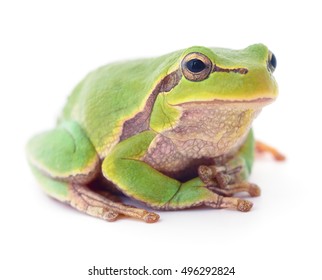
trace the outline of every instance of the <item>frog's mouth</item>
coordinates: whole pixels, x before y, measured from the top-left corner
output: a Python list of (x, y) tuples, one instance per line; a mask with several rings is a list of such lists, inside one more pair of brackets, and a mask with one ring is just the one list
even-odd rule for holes
[(239, 107), (250, 108), (262, 108), (265, 106), (270, 104), (275, 101), (275, 98), (267, 97), (262, 97), (264, 98), (259, 98), (247, 100), (224, 100), (214, 99), (210, 101), (191, 101), (178, 104), (179, 107), (184, 107), (188, 104), (194, 104), (194, 106), (198, 106), (203, 104), (207, 104), (211, 106), (227, 106), (232, 108), (235, 107), (241, 108)]

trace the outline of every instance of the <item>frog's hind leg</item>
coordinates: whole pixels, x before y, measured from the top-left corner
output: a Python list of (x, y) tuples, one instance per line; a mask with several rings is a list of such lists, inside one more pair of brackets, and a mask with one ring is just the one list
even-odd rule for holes
[(159, 218), (158, 214), (152, 212), (148, 212), (147, 210), (138, 208), (118, 202), (112, 200), (105, 195), (104, 196), (94, 192), (86, 186), (78, 184), (70, 184), (69, 186), (71, 198), (70, 205), (81, 211), (93, 216), (101, 218), (108, 221), (113, 221), (117, 219), (120, 214), (123, 215), (143, 220), (148, 223), (152, 223), (157, 222)]
[(264, 143), (260, 141), (256, 140), (255, 147), (256, 152), (260, 154), (265, 153), (269, 153), (273, 156), (275, 160), (279, 161), (283, 161), (287, 158), (285, 156), (276, 149), (275, 148)]
[(73, 122), (66, 122), (55, 129), (36, 136), (30, 140), (27, 146), (27, 156), (33, 172), (36, 178), (47, 194), (58, 200), (69, 204), (75, 208), (90, 215), (101, 218), (108, 221), (114, 221), (120, 214), (140, 219), (150, 223), (158, 221), (159, 216), (153, 213), (114, 201), (108, 196), (104, 196), (89, 187), (90, 183), (100, 174), (101, 162), (94, 147), (78, 124)]
[(68, 204), (74, 208), (89, 215), (100, 218), (107, 221), (114, 221), (121, 215), (135, 218), (143, 220), (148, 223), (153, 223), (159, 220), (159, 215), (155, 213), (146, 211), (146, 210), (123, 204), (122, 202), (116, 201), (115, 197), (107, 192), (103, 195), (92, 190), (88, 186), (77, 183), (60, 181), (61, 180), (56, 180), (45, 175), (35, 168), (32, 168), (33, 173), (46, 193), (52, 197), (60, 201)]
[(203, 205), (215, 208), (228, 208), (246, 212), (250, 210), (252, 206), (251, 202), (239, 198), (231, 197), (224, 197), (215, 193), (207, 188), (200, 178), (195, 178), (187, 182), (181, 182), (165, 175), (158, 171), (142, 160), (142, 157), (155, 137), (155, 132), (151, 131), (146, 131), (125, 140), (118, 144), (104, 160), (102, 166), (102, 172), (105, 178), (112, 182), (121, 189), (123, 193), (140, 201), (145, 203), (154, 209), (167, 210), (185, 209)]

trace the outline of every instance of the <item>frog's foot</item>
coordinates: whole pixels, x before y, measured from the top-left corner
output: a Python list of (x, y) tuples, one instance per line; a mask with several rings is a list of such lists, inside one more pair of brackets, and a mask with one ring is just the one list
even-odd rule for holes
[(226, 196), (232, 196), (236, 193), (243, 192), (247, 192), (252, 197), (260, 196), (261, 191), (259, 187), (255, 184), (250, 183), (245, 181), (236, 183), (234, 181), (234, 174), (240, 171), (240, 166), (231, 170), (227, 170), (227, 168), (223, 166), (205, 166), (203, 165), (199, 167), (198, 172), (200, 178), (205, 184), (208, 189), (218, 194)]
[(213, 165), (209, 166), (201, 165), (198, 169), (198, 173), (199, 177), (207, 186), (209, 185), (213, 185), (218, 188), (223, 189), (224, 189), (230, 184), (234, 183), (235, 175), (237, 173), (240, 171), (241, 167), (237, 167), (233, 169), (229, 170), (228, 170), (226, 166), (219, 166)]
[(146, 210), (123, 204), (119, 202), (116, 202), (105, 195), (103, 196), (91, 190), (87, 187), (83, 185), (70, 183), (69, 186), (69, 191), (70, 197), (69, 202), (71, 206), (81, 211), (93, 216), (109, 221), (114, 221), (120, 216), (118, 215), (123, 215), (140, 219), (148, 223), (153, 223), (159, 221), (159, 215), (155, 213), (146, 211)]
[(277, 150), (274, 148), (262, 142), (258, 141), (256, 141), (255, 148), (257, 153), (269, 153), (273, 156), (275, 160), (279, 161), (283, 161), (287, 158)]

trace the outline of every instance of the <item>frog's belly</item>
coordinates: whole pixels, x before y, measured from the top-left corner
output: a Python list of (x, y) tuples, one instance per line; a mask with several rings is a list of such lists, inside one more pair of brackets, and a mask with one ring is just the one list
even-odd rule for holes
[(143, 160), (155, 169), (171, 177), (179, 179), (184, 178), (190, 179), (196, 176), (198, 166), (205, 163), (206, 165), (213, 164), (214, 157), (209, 156), (215, 154), (215, 148), (212, 143), (198, 139), (183, 141), (170, 139), (159, 134), (151, 146), (149, 150), (144, 157)]
[(175, 178), (193, 178), (197, 173), (197, 169), (199, 165), (204, 164), (208, 165), (213, 163), (214, 158), (233, 155), (241, 146), (245, 140), (251, 126), (252, 121), (261, 110), (258, 108), (246, 108), (242, 105), (236, 104), (233, 107), (230, 105), (202, 103), (197, 106), (190, 104), (186, 104), (182, 105), (182, 114), (177, 126), (161, 133), (156, 136), (143, 158), (145, 162), (157, 170), (165, 174)]

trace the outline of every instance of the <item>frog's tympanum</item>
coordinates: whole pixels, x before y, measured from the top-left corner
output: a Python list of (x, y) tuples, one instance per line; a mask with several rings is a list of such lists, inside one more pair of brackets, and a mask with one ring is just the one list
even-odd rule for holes
[[(113, 222), (121, 215), (133, 217), (152, 223), (159, 219), (159, 215), (145, 209), (123, 204), (120, 199), (125, 196), (147, 205), (147, 209), (174, 210), (201, 206), (236, 209), (243, 212), (250, 211), (252, 202), (232, 195), (245, 191), (252, 197), (260, 195), (260, 187), (247, 181), (254, 159), (255, 143), (251, 126), (254, 119), (264, 106), (274, 101), (278, 92), (277, 85), (272, 74), (276, 66), (276, 57), (263, 44), (256, 44), (240, 50), (196, 46), (155, 58), (142, 59), (109, 64), (90, 73), (76, 86), (60, 116), (56, 128), (38, 135), (31, 139), (27, 146), (28, 157), (32, 170), (40, 184), (49, 195), (85, 213)], [(268, 146), (258, 143), (258, 150), (272, 150)]]

